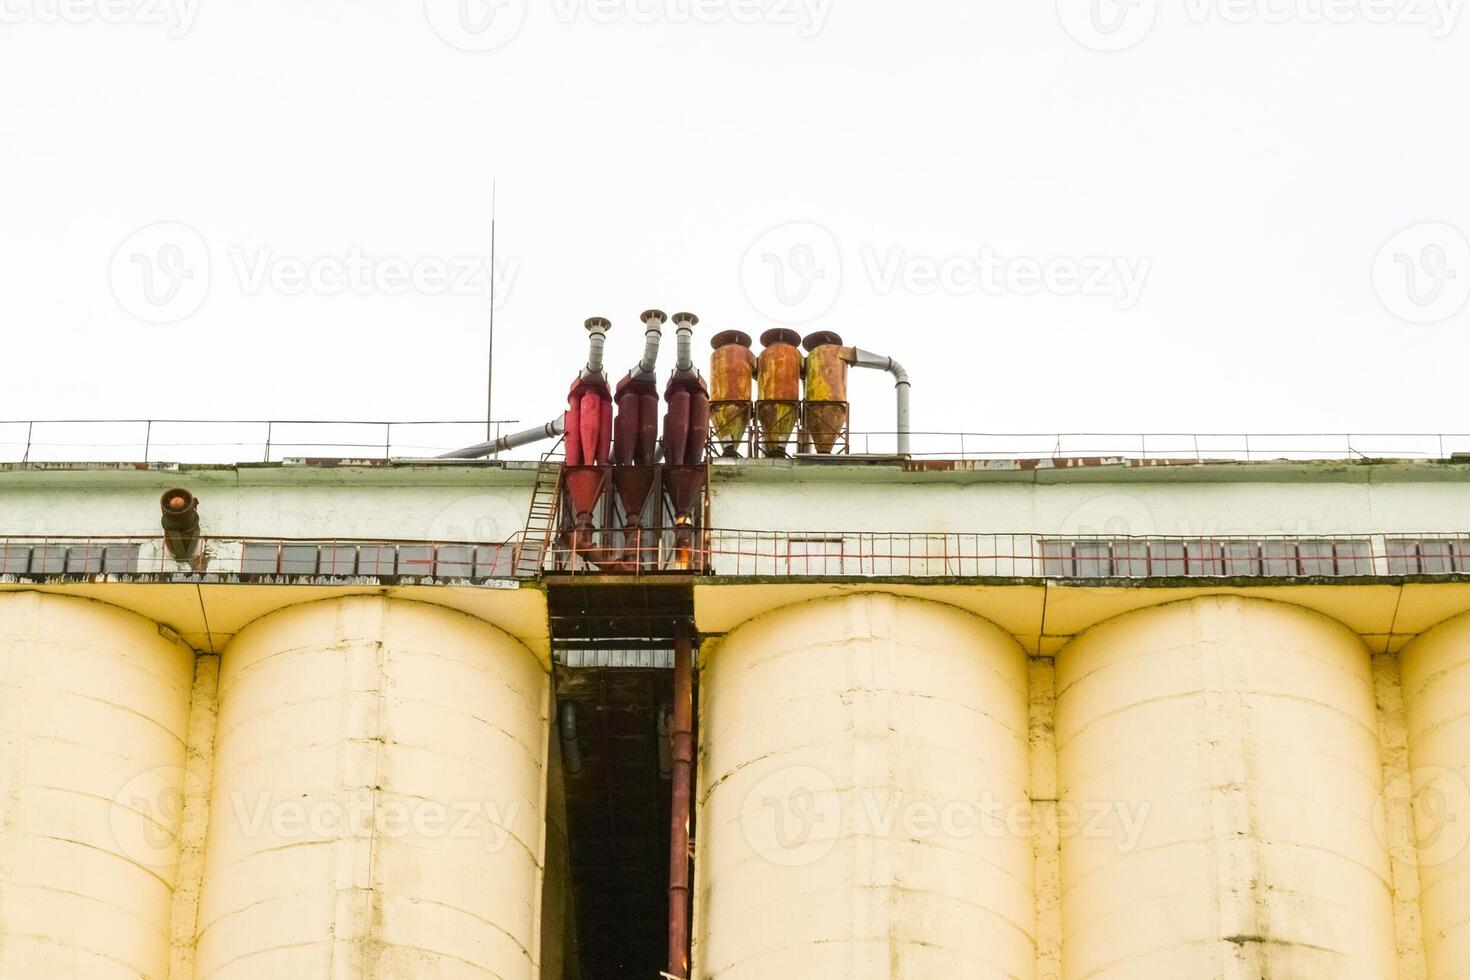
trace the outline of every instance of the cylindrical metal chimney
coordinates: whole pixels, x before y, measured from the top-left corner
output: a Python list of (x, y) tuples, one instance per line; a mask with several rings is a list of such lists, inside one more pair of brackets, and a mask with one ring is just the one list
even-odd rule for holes
[(582, 378), (597, 377), (606, 382), (603, 366), (606, 335), (611, 328), (611, 322), (605, 317), (592, 317), (585, 321), (584, 326), (589, 335), (589, 352), (587, 364), (581, 375)]

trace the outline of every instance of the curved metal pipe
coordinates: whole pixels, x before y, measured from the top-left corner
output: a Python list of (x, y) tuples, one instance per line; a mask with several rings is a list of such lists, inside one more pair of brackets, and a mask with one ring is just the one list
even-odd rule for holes
[(540, 426), (507, 435), (495, 441), (482, 443), (439, 456), (438, 459), (474, 459), (493, 455), (564, 434), (566, 421), (565, 414), (560, 414), (552, 421)]
[(692, 343), (694, 328), (699, 322), (698, 316), (685, 312), (675, 314), (673, 321), (677, 329), (677, 356), (675, 368), (676, 376), (691, 376), (695, 370), (692, 355)]
[(580, 379), (596, 378), (606, 381), (603, 365), (606, 336), (611, 327), (610, 321), (603, 317), (592, 317), (585, 321), (584, 326), (589, 335), (589, 354), (586, 366), (579, 376)]
[(897, 451), (900, 456), (910, 455), (910, 400), (911, 382), (905, 369), (894, 358), (876, 354), (853, 346), (844, 352), (845, 357), (852, 366), (886, 371), (894, 377), (896, 392), (896, 409)]
[(661, 342), (662, 328), (668, 317), (660, 310), (648, 310), (642, 314), (641, 320), (645, 325), (645, 350), (642, 358), (632, 373), (633, 378), (638, 381), (655, 381), (657, 360)]

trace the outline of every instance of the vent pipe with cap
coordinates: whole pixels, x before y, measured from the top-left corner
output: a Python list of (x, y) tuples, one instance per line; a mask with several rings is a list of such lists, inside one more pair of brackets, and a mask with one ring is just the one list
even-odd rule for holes
[(198, 556), (201, 544), (198, 499), (186, 489), (176, 488), (165, 491), (160, 500), (161, 518), (165, 547), (171, 557), (179, 561), (191, 561)]

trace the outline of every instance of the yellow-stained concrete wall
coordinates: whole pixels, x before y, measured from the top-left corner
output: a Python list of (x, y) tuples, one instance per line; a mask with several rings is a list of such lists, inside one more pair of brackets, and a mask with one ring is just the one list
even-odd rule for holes
[(560, 739), (552, 732), (549, 737), (544, 870), (544, 881), (541, 911), (541, 975), (544, 980), (581, 980), (576, 936), (575, 896), (572, 888), (566, 796)]
[(801, 976), (840, 980), (898, 977), (1032, 977), (1036, 963), (1032, 841), (1008, 830), (1006, 822), (1029, 815), (1027, 666), (1015, 640), (972, 614), (936, 603), (872, 593), (787, 607), (747, 622), (706, 653), (701, 680), (696, 976), (729, 980)]
[(527, 980), (538, 975), (549, 682), (545, 668), (520, 643), (486, 623), (440, 607), (381, 598), (361, 597), (290, 607), (261, 619), (239, 634), (223, 653), (214, 772), (197, 952), (198, 978), (331, 977), (397, 980), (425, 976), (495, 976), (508, 980)]
[(1088, 630), (1058, 655), (1056, 719), (1060, 803), (1079, 819), (1061, 838), (1063, 977), (1218, 977), (1239, 980), (1273, 977), (1385, 978), (1397, 975), (1390, 870), (1385, 843), (1373, 825), (1383, 774), (1369, 654), (1357, 636), (1325, 617), (1285, 604), (1222, 596), (1175, 603), (1128, 614)]
[(1417, 847), (1421, 913), (1428, 977), (1433, 980), (1470, 977), (1470, 842), (1470, 617), (1468, 613), (1445, 623), (1419, 637), (1403, 653), (1402, 682), (1407, 711), (1408, 744), (1414, 820), (1413, 839)]
[(171, 957), (170, 911), (179, 858), (185, 755), (194, 664), (193, 652), (153, 622), (98, 602), (28, 593), (0, 595), (0, 979), (79, 978), (167, 977)]

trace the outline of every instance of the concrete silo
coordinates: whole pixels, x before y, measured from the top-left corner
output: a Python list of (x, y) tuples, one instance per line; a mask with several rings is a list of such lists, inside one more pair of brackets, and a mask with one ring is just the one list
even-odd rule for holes
[(145, 618), (99, 602), (33, 593), (0, 594), (0, 802), (0, 977), (17, 980), (41, 977), (127, 978), (168, 976), (171, 949), (170, 909), (178, 864), (187, 730), (194, 660), (192, 651)]
[(221, 664), (219, 721), (197, 954), (199, 979), (274, 976), (404, 976), (493, 975), (513, 980), (537, 977), (549, 690), (547, 670), (520, 642), (483, 621), (438, 606), (373, 597), (357, 597), (288, 607), (252, 623), (227, 646)]
[(1442, 624), (1418, 637), (1402, 654), (1402, 674), (1414, 807), (1414, 841), (1416, 845), (1425, 954), (1430, 980), (1464, 976), (1470, 961), (1470, 826), (1465, 817), (1470, 811), (1470, 617), (1467, 613)]
[(696, 892), (697, 976), (735, 980), (775, 977), (865, 978), (879, 976), (1032, 976), (1034, 969), (1033, 857), (1030, 839), (1006, 825), (1007, 819), (1027, 810), (1027, 676), (1023, 653), (1009, 635), (968, 613), (934, 602), (864, 593), (788, 606), (746, 622), (708, 651), (701, 678), (699, 849)]
[(1387, 851), (1372, 822), (1383, 779), (1369, 656), (1361, 640), (1337, 622), (1294, 605), (1219, 595), (1125, 613), (1082, 634), (1058, 655), (1056, 719), (1060, 811), (1072, 819), (1061, 833), (1062, 975), (1066, 978), (1144, 976), (1197, 977), (1327, 976), (1368, 980), (1397, 974)]

